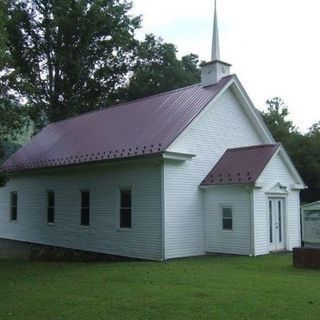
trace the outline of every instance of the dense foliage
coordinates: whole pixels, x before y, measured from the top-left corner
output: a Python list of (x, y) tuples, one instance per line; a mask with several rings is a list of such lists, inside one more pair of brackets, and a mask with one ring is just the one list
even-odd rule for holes
[(179, 61), (176, 55), (177, 50), (174, 44), (166, 43), (152, 35), (146, 35), (145, 40), (138, 45), (137, 50), (137, 59), (132, 68), (132, 75), (129, 84), (123, 88), (122, 92), (124, 95), (122, 100), (131, 100), (183, 87), (199, 82), (200, 80), (199, 60), (197, 55), (191, 54), (183, 57)]
[[(22, 128), (26, 126), (28, 122), (28, 118), (25, 111), (25, 108), (20, 106), (18, 101), (14, 94), (11, 92), (7, 81), (0, 81), (0, 165), (5, 157), (10, 153), (11, 147), (10, 149), (11, 144), (6, 141), (15, 136)], [(0, 70), (0, 74), (5, 75), (10, 72), (10, 61), (7, 48), (7, 35), (4, 28), (6, 19), (5, 10), (5, 3), (0, 1)], [(0, 186), (6, 182), (6, 176), (0, 171)]]
[(136, 41), (134, 37), (134, 31), (140, 26), (140, 17), (132, 17), (127, 13), (131, 8), (131, 2), (116, 0), (84, 0), (80, 1), (68, 0), (7, 0), (7, 21), (6, 26), (8, 37), (8, 47), (12, 62), (13, 70), (7, 78), (10, 87), (14, 89), (19, 96), (27, 100), (32, 111), (33, 120), (39, 128), (46, 123), (59, 120), (80, 113), (104, 107), (113, 96), (117, 87), (123, 84), (135, 55)]
[[(5, 44), (6, 40), (4, 32), (0, 32), (0, 68), (2, 69), (3, 67), (5, 55)], [(0, 3), (0, 30), (4, 30), (4, 8), (3, 3)], [(2, 142), (2, 136), (0, 132), (0, 166), (1, 164), (5, 154), (3, 146), (1, 142)], [(0, 130), (2, 129), (1, 116), (1, 112), (3, 101), (2, 97), (0, 96)], [(5, 179), (0, 169), (0, 186), (4, 183)], [(1, 95), (2, 90), (3, 91), (1, 86), (0, 89), (0, 95)]]
[(303, 202), (308, 202), (315, 201), (320, 199), (320, 122), (313, 125), (306, 134), (302, 134), (287, 118), (289, 114), (287, 107), (281, 99), (277, 97), (267, 101), (268, 108), (266, 112), (261, 112), (266, 123), (273, 135), (276, 141), (281, 142), (290, 156), (302, 177), (308, 189), (301, 191), (301, 197)]
[(32, 119), (38, 128), (49, 122), (60, 120), (74, 115), (108, 106), (119, 101), (134, 99), (139, 97), (173, 89), (196, 82), (199, 78), (198, 61), (195, 55), (185, 56), (181, 61), (177, 59), (175, 46), (164, 42), (149, 34), (141, 43), (134, 38), (135, 31), (140, 25), (140, 17), (134, 17), (129, 14), (132, 5), (130, 1), (114, 0), (84, 0), (80, 1), (68, 0), (7, 0), (7, 11), (6, 28), (8, 36), (8, 47), (13, 69), (6, 77), (2, 77), (20, 98), (26, 99)]

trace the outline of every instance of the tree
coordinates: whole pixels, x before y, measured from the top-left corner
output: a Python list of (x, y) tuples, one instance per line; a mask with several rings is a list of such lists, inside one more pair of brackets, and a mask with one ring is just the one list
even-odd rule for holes
[(311, 126), (307, 134), (309, 137), (313, 138), (320, 139), (320, 121), (316, 123)]
[(132, 5), (130, 1), (122, 0), (7, 0), (6, 13), (8, 18), (5, 25), (8, 36), (8, 49), (11, 56), (13, 71), (4, 79), (19, 99), (24, 98), (32, 111), (31, 115), (36, 125), (41, 127), (48, 122), (56, 121), (77, 114), (104, 107), (113, 101), (117, 88), (125, 82), (127, 73), (134, 58), (134, 51), (136, 44), (134, 37), (134, 32), (140, 25), (140, 17), (133, 17), (128, 13)]
[(176, 48), (173, 44), (167, 43), (151, 34), (146, 36), (144, 41), (140, 43), (137, 49), (137, 60), (132, 69), (132, 74), (130, 78), (129, 83), (126, 87), (122, 89), (122, 100), (131, 100), (183, 87), (200, 81), (199, 61), (197, 56), (192, 54), (182, 57), (181, 61), (177, 59), (176, 52)]
[(311, 127), (305, 136), (305, 140), (303, 145), (300, 147), (305, 149), (304, 158), (303, 157), (304, 162), (303, 175), (306, 183), (308, 187), (303, 193), (304, 200), (308, 202), (316, 201), (320, 199), (320, 121), (311, 126)]
[(199, 83), (201, 80), (201, 72), (199, 66), (200, 64), (198, 55), (194, 54), (190, 54), (182, 57), (181, 61), (183, 73), (181, 76), (182, 83), (180, 84), (183, 86)]
[(275, 140), (281, 142), (301, 175), (308, 189), (301, 191), (301, 200), (304, 202), (310, 202), (319, 200), (320, 192), (320, 121), (312, 126), (307, 134), (301, 134), (291, 121), (287, 119), (289, 114), (287, 106), (284, 103), (280, 98), (274, 98), (267, 101), (268, 108), (267, 112), (262, 112), (262, 115)]
[[(21, 107), (17, 101), (14, 96), (10, 91), (5, 81), (0, 81), (0, 166), (3, 162), (7, 153), (8, 149), (8, 143), (6, 144), (7, 148), (4, 148), (4, 142), (11, 138), (15, 136), (27, 122), (27, 118), (25, 114), (25, 108)], [(4, 26), (5, 22), (5, 9), (4, 2), (0, 2), (0, 68), (1, 72), (5, 75), (9, 72), (9, 63), (8, 65), (9, 58), (7, 50), (7, 39)], [(0, 167), (0, 186), (2, 186), (6, 181), (6, 175), (2, 172)], [(1, 78), (4, 77), (2, 74)]]
[[(4, 28), (4, 20), (5, 16), (4, 11), (4, 3), (0, 2), (0, 68), (3, 69), (6, 53), (5, 47), (6, 39), (5, 33), (3, 32)], [(3, 123), (2, 112), (1, 112), (3, 104), (3, 98), (0, 96), (0, 165), (2, 164), (5, 154), (5, 152), (2, 144), (3, 136), (1, 132), (3, 129)], [(0, 168), (0, 187), (5, 183), (6, 179), (6, 177), (4, 173), (3, 173)], [(0, 86), (0, 94), (3, 92), (2, 86)]]
[(5, 6), (4, 2), (0, 2), (0, 60), (2, 64), (5, 56), (5, 50), (6, 36), (4, 30), (5, 11)]
[(275, 140), (284, 143), (289, 142), (286, 140), (290, 139), (291, 133), (297, 133), (297, 128), (293, 125), (292, 121), (288, 120), (287, 118), (289, 114), (288, 108), (280, 97), (276, 97), (266, 101), (268, 107), (266, 112), (262, 112), (262, 116), (265, 122), (272, 133)]

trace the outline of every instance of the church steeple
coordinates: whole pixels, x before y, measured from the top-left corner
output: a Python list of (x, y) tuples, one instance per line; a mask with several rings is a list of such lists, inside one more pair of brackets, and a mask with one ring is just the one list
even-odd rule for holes
[(217, 11), (217, 7), (216, 0), (215, 1), (214, 17), (213, 26), (212, 45), (211, 57), (211, 61), (220, 60), (220, 55), (219, 36), (218, 26)]
[(225, 76), (230, 75), (230, 67), (231, 65), (227, 63), (220, 60), (220, 54), (219, 35), (218, 26), (217, 9), (216, 0), (215, 1), (214, 17), (213, 24), (212, 46), (211, 57), (211, 61), (202, 65), (201, 68), (201, 82), (202, 86), (207, 86), (212, 85), (218, 82)]

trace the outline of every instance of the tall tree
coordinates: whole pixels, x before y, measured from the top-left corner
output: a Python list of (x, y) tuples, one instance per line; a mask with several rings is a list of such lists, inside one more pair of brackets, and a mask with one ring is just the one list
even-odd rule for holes
[[(13, 139), (21, 130), (28, 123), (28, 119), (26, 115), (25, 108), (19, 104), (19, 102), (8, 86), (8, 82), (3, 80), (5, 78), (11, 73), (10, 56), (7, 49), (7, 35), (4, 28), (6, 19), (5, 8), (5, 2), (1, 0), (0, 5), (0, 77), (0, 167), (10, 149), (14, 149), (12, 144), (7, 140)], [(0, 186), (4, 184), (7, 178), (0, 168)], [(5, 144), (6, 148), (3, 148)]]
[[(310, 137), (317, 138), (315, 139), (320, 139), (320, 121), (316, 123), (311, 126), (307, 134)], [(320, 157), (320, 152), (319, 155)], [(319, 146), (320, 148), (320, 145)]]
[(287, 119), (289, 114), (288, 108), (280, 98), (274, 98), (267, 101), (268, 109), (266, 112), (262, 112), (263, 118), (270, 130), (276, 141), (281, 142), (284, 146), (308, 188), (308, 189), (301, 191), (301, 200), (304, 202), (309, 202), (319, 200), (320, 192), (320, 122), (313, 125), (307, 134), (301, 134), (291, 121)]
[(288, 108), (282, 99), (278, 97), (275, 97), (266, 101), (268, 107), (266, 112), (262, 112), (263, 118), (268, 127), (271, 131), (276, 141), (285, 143), (290, 137), (290, 133), (297, 133), (297, 128), (293, 125), (292, 121), (288, 120), (287, 118), (289, 114)]
[(263, 119), (267, 125), (276, 141), (282, 143), (293, 160), (298, 168), (300, 169), (300, 161), (301, 157), (300, 154), (301, 150), (296, 150), (297, 143), (304, 139), (304, 138), (293, 123), (293, 122), (288, 119), (289, 113), (287, 106), (281, 98), (276, 97), (266, 101), (268, 107), (266, 112), (262, 112)]
[(305, 181), (308, 186), (308, 189), (304, 191), (303, 195), (305, 201), (309, 202), (316, 201), (320, 199), (320, 121), (312, 126), (306, 134), (304, 144), (299, 146), (305, 149), (305, 153), (303, 155), (303, 161), (304, 165), (303, 169)]
[(2, 64), (5, 56), (5, 46), (6, 40), (5, 27), (4, 29), (5, 23), (5, 4), (2, 0), (0, 3), (0, 60)]
[(33, 110), (32, 116), (37, 126), (41, 127), (47, 122), (56, 121), (80, 113), (104, 107), (113, 99), (117, 88), (126, 80), (126, 75), (134, 58), (134, 51), (136, 44), (134, 37), (134, 32), (140, 25), (140, 17), (133, 17), (128, 13), (132, 6), (131, 2), (124, 0), (7, 0), (7, 20), (5, 26), (8, 34), (9, 52), (11, 56), (13, 70), (5, 80), (16, 93), (19, 98), (24, 98)]
[(132, 69), (132, 73), (128, 85), (122, 91), (124, 100), (131, 100), (171, 90), (193, 84), (200, 81), (200, 73), (198, 56), (191, 54), (183, 57), (179, 61), (176, 55), (177, 50), (173, 44), (167, 43), (151, 34), (145, 36), (145, 40), (138, 45), (137, 52), (137, 59)]

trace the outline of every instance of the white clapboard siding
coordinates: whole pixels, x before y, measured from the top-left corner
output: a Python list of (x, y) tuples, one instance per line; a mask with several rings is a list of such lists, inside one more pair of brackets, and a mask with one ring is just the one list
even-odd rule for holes
[[(151, 161), (129, 161), (97, 166), (93, 165), (76, 168), (36, 171), (13, 177), (5, 188), (0, 188), (0, 238), (5, 238), (91, 251), (125, 256), (158, 260), (162, 259), (161, 174), (161, 166), (155, 162)], [(118, 230), (118, 225), (119, 187), (131, 187), (133, 195), (132, 230)], [(80, 190), (90, 190), (90, 227), (80, 226)], [(55, 225), (47, 225), (46, 220), (46, 190), (54, 190), (56, 195), (56, 201)], [(17, 223), (9, 221), (10, 201), (10, 191), (18, 191), (18, 219)]]
[[(207, 252), (211, 252), (235, 254), (243, 254), (247, 255), (251, 254), (251, 189), (246, 188), (246, 186), (222, 186), (210, 188), (204, 190), (205, 224), (205, 249)], [(222, 225), (222, 206), (231, 206), (233, 214), (233, 230), (223, 230)]]
[[(296, 182), (281, 157), (278, 152), (271, 160), (259, 178), (258, 183), (263, 188), (254, 190), (255, 234), (255, 253), (256, 255), (269, 253), (269, 219), (268, 196), (277, 197), (276, 193), (271, 195), (267, 193), (279, 182), (282, 185), (287, 186), (288, 195), (285, 196), (286, 218), (285, 216), (286, 226), (286, 240), (287, 238), (286, 248), (289, 250), (296, 246), (300, 246), (301, 241), (300, 230), (300, 204), (299, 191), (291, 189), (291, 185), (295, 184)], [(279, 194), (278, 196), (282, 197), (283, 195)]]
[(168, 150), (173, 151), (190, 153), (196, 155), (192, 160), (178, 163), (171, 161), (166, 161), (164, 167), (165, 232), (166, 258), (199, 255), (205, 253), (204, 238), (204, 218), (202, 200), (202, 190), (198, 190), (198, 186), (227, 148), (260, 144), (262, 140), (249, 120), (231, 89), (230, 88), (222, 94), (217, 101), (212, 101), (205, 109), (173, 143)]
[(269, 226), (268, 228), (269, 219), (268, 215), (269, 213), (268, 209), (267, 196), (264, 190), (259, 189), (255, 189), (253, 199), (254, 197), (254, 202), (253, 206), (254, 210), (254, 227), (255, 255), (265, 254), (269, 253)]

